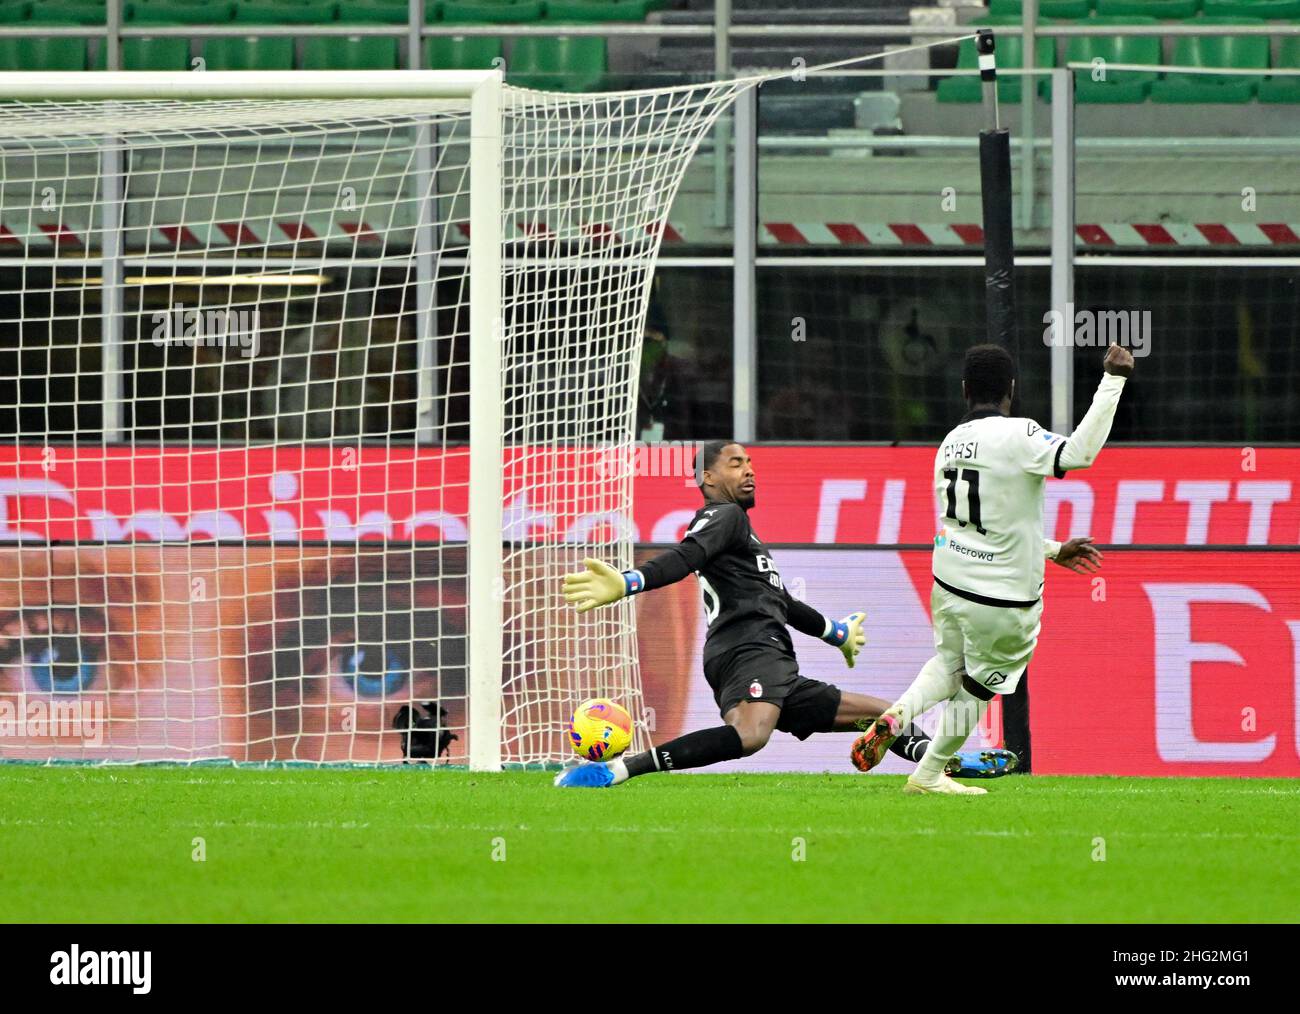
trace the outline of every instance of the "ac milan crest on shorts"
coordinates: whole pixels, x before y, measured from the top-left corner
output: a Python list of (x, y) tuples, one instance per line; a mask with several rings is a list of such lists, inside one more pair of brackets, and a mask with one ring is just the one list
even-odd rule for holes
[(797, 661), (792, 653), (761, 642), (755, 645), (742, 647), (705, 662), (704, 671), (723, 716), (740, 703), (748, 701), (760, 701), (773, 704), (782, 710), (776, 728), (804, 740), (815, 732), (826, 732), (832, 729), (841, 698), (841, 691), (834, 686), (799, 676)]

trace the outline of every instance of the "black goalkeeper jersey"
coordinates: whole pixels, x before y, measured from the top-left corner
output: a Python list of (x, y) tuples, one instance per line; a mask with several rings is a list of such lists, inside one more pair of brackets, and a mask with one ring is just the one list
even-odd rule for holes
[(735, 503), (707, 503), (697, 511), (682, 540), (696, 542), (705, 553), (705, 561), (696, 572), (709, 625), (702, 656), (705, 662), (743, 645), (769, 644), (793, 653), (793, 647), (787, 628), (789, 597), (772, 557), (753, 531), (746, 511)]

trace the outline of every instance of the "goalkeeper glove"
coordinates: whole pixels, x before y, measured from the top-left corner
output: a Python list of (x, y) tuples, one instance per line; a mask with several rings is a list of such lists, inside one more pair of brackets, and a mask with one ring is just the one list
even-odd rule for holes
[(613, 603), (628, 595), (643, 589), (644, 583), (638, 571), (622, 573), (600, 560), (588, 558), (583, 561), (587, 571), (565, 575), (563, 579), (563, 592), (565, 600), (576, 607), (577, 613), (584, 613), (599, 607)]
[(839, 648), (849, 668), (855, 667), (855, 658), (865, 644), (865, 633), (861, 630), (865, 617), (865, 612), (853, 612), (841, 620), (828, 620), (828, 629), (822, 637), (823, 641)]

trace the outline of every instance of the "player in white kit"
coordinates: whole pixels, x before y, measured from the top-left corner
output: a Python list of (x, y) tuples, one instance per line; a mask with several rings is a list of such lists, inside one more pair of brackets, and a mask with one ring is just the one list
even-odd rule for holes
[(1104, 358), (1104, 374), (1087, 413), (1069, 439), (1045, 430), (1032, 420), (1010, 416), (1016, 366), (1002, 346), (982, 345), (968, 349), (963, 368), (962, 390), (970, 411), (945, 438), (935, 456), (934, 479), (942, 525), (933, 543), (931, 613), (936, 652), (903, 696), (880, 716), (852, 746), (853, 765), (864, 772), (876, 765), (899, 732), (940, 702), (949, 702), (932, 744), (904, 787), (909, 794), (985, 794), (985, 789), (958, 783), (944, 773), (944, 766), (974, 730), (993, 696), (1013, 694), (1032, 656), (1040, 629), (1044, 565), (1047, 558), (1079, 573), (1095, 572), (1102, 557), (1089, 538), (1075, 538), (1064, 544), (1044, 539), (1042, 518), (1045, 479), (1091, 465), (1106, 441), (1123, 387), (1135, 364), (1131, 352), (1111, 345)]

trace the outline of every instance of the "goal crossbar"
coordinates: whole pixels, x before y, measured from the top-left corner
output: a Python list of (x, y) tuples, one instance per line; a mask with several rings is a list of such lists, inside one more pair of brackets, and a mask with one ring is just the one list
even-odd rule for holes
[(466, 99), (482, 87), (501, 87), (504, 72), (497, 69), (480, 71), (393, 70), (389, 71), (156, 71), (76, 73), (52, 72), (0, 72), (0, 96), (19, 101), (70, 100), (100, 101), (165, 99), (180, 100), (260, 99)]

